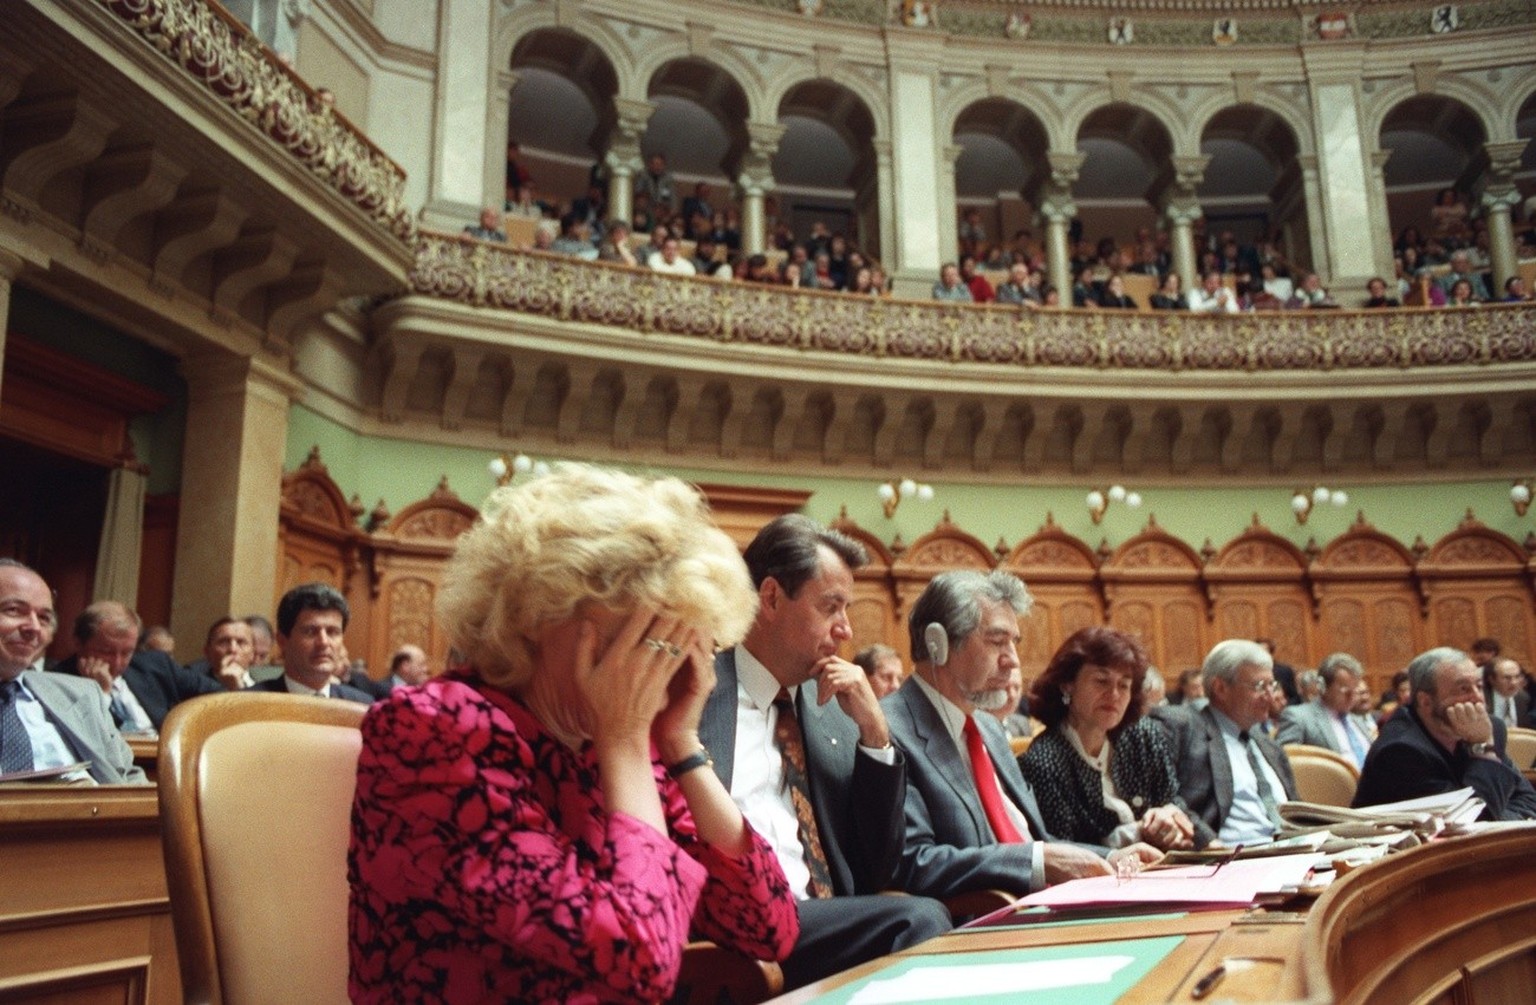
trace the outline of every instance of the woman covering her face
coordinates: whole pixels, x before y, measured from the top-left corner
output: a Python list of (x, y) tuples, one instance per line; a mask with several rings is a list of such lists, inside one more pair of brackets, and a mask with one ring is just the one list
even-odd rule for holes
[(699, 713), (714, 684), (712, 649), (737, 642), (754, 618), (757, 597), (735, 545), (713, 525), (699, 492), (675, 479), (647, 479), (586, 466), (567, 465), (491, 496), (481, 520), (460, 538), (437, 603), (440, 623), (466, 663), (419, 687), (398, 689), (371, 709), (363, 724), (349, 863), (351, 995), (354, 1001), (655, 1001), (671, 994), (690, 930), (758, 959), (783, 959), (799, 934), (795, 902), (772, 850), (746, 823), (712, 769), (698, 738)]
[(1032, 684), (1030, 713), (1048, 727), (1019, 759), (1020, 768), (1034, 789), (1048, 830), (1062, 839), (1120, 847), (1139, 840), (1164, 849), (1193, 847), (1194, 827), (1185, 812), (1174, 804), (1176, 785), (1172, 756), (1160, 727), (1142, 718), (1147, 657), (1136, 638), (1108, 627), (1081, 628), (1062, 644), (1041, 676)]

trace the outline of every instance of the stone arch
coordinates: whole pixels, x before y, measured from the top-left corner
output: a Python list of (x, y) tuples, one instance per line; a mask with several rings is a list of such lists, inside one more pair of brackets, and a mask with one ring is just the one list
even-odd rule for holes
[(890, 136), (890, 118), (889, 95), (863, 76), (855, 73), (821, 72), (807, 64), (805, 73), (790, 75), (778, 75), (769, 81), (764, 96), (764, 108), (781, 110), (787, 97), (805, 84), (821, 81), (836, 85), (846, 90), (859, 100), (870, 116), (873, 126), (872, 138), (876, 141), (886, 139)]
[[(882, 248), (879, 203), (879, 171), (876, 141), (878, 126), (872, 109), (859, 94), (835, 79), (815, 76), (783, 91), (775, 118), (785, 129), (772, 162), (772, 174), (779, 189), (800, 186), (828, 193), (817, 202), (841, 203), (847, 191), (848, 227), (831, 229), (845, 230), (852, 246), (865, 251)], [(826, 148), (839, 141), (847, 154), (846, 171), (838, 171), (842, 166)], [(805, 171), (805, 166), (815, 163), (831, 166), (834, 173), (820, 176)], [(788, 217), (792, 225), (794, 213), (781, 203), (781, 219)]]
[[(649, 153), (654, 151), (648, 139), (658, 130), (658, 115), (665, 115), (666, 102), (670, 100), (700, 108), (722, 130), (725, 148), (708, 167), (726, 179), (735, 179), (749, 145), (746, 122), (763, 120), (755, 111), (751, 94), (738, 77), (711, 56), (703, 57), (683, 52), (670, 58), (647, 61), (652, 66), (644, 97), (658, 108), (648, 124), (642, 150)], [(693, 150), (667, 150), (669, 165), (675, 171), (688, 169), (690, 165), (676, 157), (681, 153), (692, 156)], [(699, 173), (706, 165), (707, 157), (693, 163), (694, 173)]]
[(643, 100), (644, 80), (639, 75), (633, 59), (631, 46), (617, 35), (608, 22), (577, 11), (573, 13), (558, 12), (550, 5), (523, 5), (503, 19), (496, 28), (491, 63), (494, 68), (511, 68), (514, 53), (526, 37), (545, 30), (557, 30), (576, 34), (597, 49), (613, 69), (617, 80), (617, 97)]
[(676, 36), (644, 54), (636, 67), (637, 73), (643, 78), (641, 98), (650, 99), (656, 92), (658, 79), (671, 65), (691, 62), (709, 67), (740, 91), (743, 105), (743, 121), (771, 121), (772, 109), (767, 99), (767, 89), (761, 76), (735, 49), (718, 45), (708, 45), (701, 51), (694, 48), (684, 36)]
[[(519, 76), (508, 97), (508, 140), (529, 143), (548, 153), (600, 160), (609, 146), (617, 118), (615, 102), (621, 89), (618, 70), (606, 51), (585, 36), (561, 25), (530, 30), (519, 38), (509, 54), (509, 65)], [(593, 127), (583, 137), (577, 130), (587, 121), (589, 109)]]
[(1250, 106), (1272, 114), (1287, 126), (1299, 156), (1310, 156), (1316, 154), (1316, 142), (1311, 121), (1304, 115), (1299, 114), (1296, 103), (1275, 92), (1257, 88), (1246, 102), (1235, 101), (1228, 91), (1216, 91), (1203, 98), (1187, 113), (1189, 125), (1197, 144), (1206, 134), (1214, 118), (1231, 108)]

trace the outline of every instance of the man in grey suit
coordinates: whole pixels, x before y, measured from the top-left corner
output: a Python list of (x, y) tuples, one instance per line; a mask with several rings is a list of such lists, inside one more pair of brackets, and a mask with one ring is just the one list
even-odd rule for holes
[(96, 682), (80, 678), (29, 669), (52, 635), (56, 622), (52, 593), (44, 580), (34, 571), (13, 559), (0, 559), (0, 774), (54, 768), (89, 761), (88, 775), (102, 784), (148, 784), (143, 771), (134, 765), (131, 751), (110, 718), (107, 696)]
[(1518, 662), (1510, 658), (1494, 658), (1487, 676), (1486, 703), (1490, 716), (1503, 722), (1507, 728), (1532, 726), (1531, 697), (1526, 688), (1526, 676)]
[(1116, 850), (1056, 841), (1046, 829), (1033, 793), (1020, 771), (993, 711), (1009, 702), (1009, 678), (1018, 668), (1019, 618), (1032, 604), (1022, 581), (1005, 572), (954, 571), (935, 576), (913, 607), (908, 625), (915, 672), (885, 704), (893, 738), (907, 756), (909, 780), (905, 804), (906, 840), (897, 883), (909, 892), (942, 898), (976, 890), (995, 889), (1021, 894), (1070, 879), (1111, 874), (1111, 861), (1155, 860), (1160, 853), (1144, 844)]
[(1202, 664), (1202, 679), (1210, 704), (1196, 712), (1176, 706), (1154, 708), (1150, 714), (1168, 730), (1174, 752), (1180, 802), (1196, 827), (1196, 846), (1203, 847), (1215, 840), (1231, 845), (1270, 838), (1279, 828), (1278, 803), (1297, 797), (1294, 777), (1282, 748), (1255, 728), (1268, 715), (1270, 693), (1277, 685), (1272, 674), (1272, 658), (1262, 646), (1247, 640), (1233, 639), (1216, 644)]
[(1301, 743), (1329, 749), (1353, 761), (1357, 768), (1362, 767), (1371, 742), (1351, 717), (1357, 687), (1364, 674), (1361, 663), (1348, 653), (1339, 652), (1328, 655), (1317, 668), (1324, 686), (1316, 699), (1302, 704), (1289, 706), (1282, 712), (1275, 740), (1281, 744)]
[(852, 636), (846, 612), (853, 590), (852, 569), (866, 561), (862, 547), (844, 535), (826, 529), (803, 516), (790, 514), (767, 524), (746, 550), (745, 558), (759, 597), (758, 617), (742, 643), (716, 657), (717, 684), (702, 713), (699, 738), (712, 755), (713, 767), (752, 827), (770, 843), (799, 899), (800, 936), (783, 969), (788, 990), (947, 931), (952, 923), (943, 905), (925, 898), (877, 896), (891, 885), (902, 849), (906, 762), (890, 741), (886, 719), (862, 669), (836, 656), (839, 646)]

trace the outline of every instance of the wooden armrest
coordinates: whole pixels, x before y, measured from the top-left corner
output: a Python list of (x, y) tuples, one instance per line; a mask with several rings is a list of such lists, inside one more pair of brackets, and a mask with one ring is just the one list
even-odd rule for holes
[(966, 919), (981, 916), (1003, 908), (1017, 900), (1019, 896), (1002, 890), (993, 889), (966, 892), (946, 898), (943, 902), (957, 924)]
[(758, 961), (708, 941), (691, 941), (685, 948), (677, 986), (671, 1001), (700, 1005), (712, 1005), (720, 1001), (730, 1001), (746, 1005), (763, 1001), (783, 993), (783, 972), (777, 963)]

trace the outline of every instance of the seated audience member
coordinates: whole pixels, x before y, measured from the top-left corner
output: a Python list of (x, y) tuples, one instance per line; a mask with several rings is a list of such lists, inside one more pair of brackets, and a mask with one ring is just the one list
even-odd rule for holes
[(1296, 682), (1296, 673), (1293, 667), (1275, 659), (1276, 647), (1272, 639), (1266, 637), (1253, 639), (1260, 645), (1264, 647), (1274, 661), (1273, 670), (1274, 677), (1284, 695), (1286, 703), (1291, 704), (1299, 703), (1301, 700)]
[(1167, 703), (1166, 682), (1160, 671), (1156, 667), (1148, 666), (1143, 684), (1144, 697), (1143, 702), (1143, 709), (1150, 709)]
[(1238, 313), (1239, 309), (1236, 297), (1232, 290), (1223, 285), (1221, 272), (1214, 270), (1204, 272), (1201, 286), (1190, 291), (1187, 296), (1188, 308), (1192, 313)]
[(1177, 705), (1185, 705), (1197, 710), (1206, 706), (1207, 702), (1201, 668), (1190, 668), (1182, 672), (1178, 679), (1174, 693), (1170, 697), (1170, 703)]
[(784, 284), (800, 288), (814, 288), (815, 268), (806, 245), (797, 242), (792, 245), (781, 269), (781, 280)]
[(653, 152), (647, 159), (645, 168), (633, 178), (633, 191), (636, 196), (644, 195), (650, 207), (658, 211), (664, 210), (669, 213), (677, 208), (677, 200), (675, 178), (668, 168), (666, 156), (659, 152)]
[(1193, 847), (1194, 826), (1174, 801), (1177, 794), (1172, 758), (1162, 729), (1142, 716), (1147, 655), (1134, 636), (1106, 627), (1087, 627), (1076, 632), (1063, 643), (1031, 688), (1031, 709), (1047, 728), (1018, 759), (1023, 775), (1033, 787), (1046, 827), (1064, 839), (1121, 848), (1140, 840), (1161, 849)]
[(652, 252), (646, 262), (651, 271), (680, 276), (696, 276), (696, 270), (692, 262), (681, 256), (678, 238), (669, 236), (664, 239), (660, 251)]
[(865, 672), (876, 698), (881, 699), (899, 688), (905, 676), (901, 657), (892, 647), (882, 644), (876, 644), (864, 648), (855, 655), (853, 662)]
[(1268, 715), (1255, 729), (1265, 736), (1277, 742), (1282, 719), (1286, 709), (1290, 707), (1281, 689), (1277, 688), (1270, 690)]
[(970, 289), (962, 279), (958, 266), (953, 263), (944, 263), (941, 267), (939, 280), (932, 287), (932, 297), (936, 300), (971, 303), (974, 299)]
[(1508, 277), (1504, 285), (1504, 296), (1501, 302), (1525, 302), (1531, 299), (1527, 291), (1524, 278), (1518, 275)]
[(698, 239), (695, 244), (695, 253), (691, 260), (697, 275), (706, 276), (711, 276), (715, 274), (720, 264), (716, 259), (717, 248), (713, 239), (707, 235)]
[(1431, 235), (1442, 242), (1459, 243), (1465, 239), (1468, 208), (1455, 188), (1447, 187), (1437, 192), (1436, 203), (1430, 208)]
[(174, 654), (175, 646), (175, 638), (166, 626), (160, 625), (154, 625), (146, 628), (139, 643), (139, 649), (146, 651), (154, 651), (169, 654)]
[(263, 615), (251, 614), (241, 619), (251, 628), (252, 642), (251, 667), (270, 666), (274, 640), (273, 625)]
[(880, 292), (875, 285), (874, 273), (871, 267), (866, 264), (857, 268), (853, 274), (851, 283), (848, 289), (850, 293), (867, 296), (879, 296)]
[(1270, 654), (1256, 642), (1234, 638), (1217, 644), (1203, 662), (1202, 677), (1209, 704), (1198, 711), (1176, 706), (1153, 710), (1153, 717), (1169, 730), (1181, 806), (1187, 811), (1195, 827), (1195, 846), (1203, 847), (1217, 839), (1226, 846), (1270, 838), (1280, 829), (1279, 803), (1296, 798), (1295, 778), (1282, 748), (1254, 730), (1269, 715), (1271, 691), (1276, 688)]
[(1487, 685), (1485, 689), (1486, 701), (1490, 716), (1503, 723), (1508, 728), (1531, 728), (1533, 724), (1531, 709), (1531, 697), (1527, 690), (1527, 677), (1519, 663), (1511, 658), (1495, 658), (1485, 676)]
[(1109, 277), (1099, 298), (1099, 306), (1108, 309), (1126, 309), (1135, 310), (1139, 307), (1134, 299), (1125, 293), (1123, 276), (1117, 272)]
[(219, 679), (233, 673), (240, 674), (240, 687), (247, 688), (256, 683), (249, 672), (254, 663), (254, 630), (248, 622), (229, 616), (217, 620), (210, 627), (206, 636), (203, 658), (187, 665), (187, 669), (199, 674)]
[(1502, 721), (1490, 718), (1484, 700), (1481, 671), (1463, 651), (1442, 646), (1419, 655), (1408, 666), (1411, 699), (1384, 724), (1361, 773), (1353, 805), (1368, 806), (1443, 793), (1469, 786), (1487, 804), (1480, 820), (1536, 820), (1536, 791), (1505, 755), (1506, 727)]
[(597, 250), (590, 238), (590, 231), (586, 220), (573, 210), (568, 212), (561, 218), (559, 236), (555, 238), (550, 247), (551, 252), (570, 256), (585, 260), (597, 260)]
[(1009, 269), (1009, 279), (997, 287), (995, 299), (997, 303), (1021, 306), (1027, 308), (1034, 308), (1040, 306), (1041, 298), (1039, 290), (1032, 281), (1028, 264), (1021, 261), (1011, 265)]
[(1373, 701), (1369, 684), (1362, 678), (1356, 684), (1354, 700), (1350, 713), (1351, 721), (1367, 739), (1368, 743), (1373, 743), (1378, 736), (1379, 726), (1373, 710)]
[(1330, 297), (1322, 285), (1320, 276), (1314, 272), (1304, 273), (1300, 285), (1296, 287), (1292, 295), (1285, 303), (1285, 307), (1290, 309), (1325, 308), (1335, 308), (1339, 305)]
[(1036, 730), (1028, 712), (1029, 703), (1024, 694), (1022, 667), (1015, 667), (1009, 677), (1007, 688), (1007, 701), (992, 713), (1002, 726), (1005, 734), (1010, 740), (1033, 736)]
[(364, 721), (349, 861), (352, 1001), (664, 1001), (671, 994), (691, 928), (726, 947), (761, 960), (786, 957), (798, 933), (794, 899), (770, 844), (748, 824), (713, 771), (699, 735), (699, 716), (714, 680), (711, 646), (735, 642), (751, 620), (755, 596), (735, 545), (713, 525), (699, 492), (675, 479), (648, 479), (579, 465), (560, 465), (550, 475), (494, 492), (480, 521), (462, 536), (445, 573), (438, 614), (467, 663), (417, 687), (401, 688), (371, 709)]
[(481, 210), (478, 225), (469, 225), (464, 228), (464, 233), (479, 240), (492, 241), (506, 243), (508, 238), (502, 227), (502, 214), (493, 207), (487, 207)]
[(1098, 306), (1102, 285), (1097, 277), (1097, 267), (1090, 262), (1086, 262), (1073, 272), (1075, 276), (1072, 291), (1072, 303), (1074, 307), (1080, 308)]
[(401, 646), (392, 656), (390, 682), (392, 688), (406, 686), (415, 686), (425, 683), (432, 675), (426, 654), (420, 647), (410, 644)]
[(389, 679), (376, 680), (369, 674), (366, 659), (348, 659), (344, 647), (338, 659), (338, 665), (344, 668), (342, 672), (332, 676), (333, 683), (346, 685), (363, 692), (375, 701), (387, 696), (394, 686)]
[(609, 223), (598, 250), (597, 261), (614, 262), (638, 268), (639, 262), (629, 243), (631, 231), (627, 223), (616, 219)]
[(1153, 309), (1160, 310), (1188, 310), (1188, 304), (1185, 296), (1181, 290), (1181, 281), (1178, 273), (1169, 271), (1163, 278), (1157, 290), (1150, 298), (1150, 303)]
[(812, 260), (812, 270), (811, 279), (805, 288), (830, 292), (839, 288), (838, 281), (832, 273), (829, 253), (825, 251), (817, 251)]
[(1239, 283), (1239, 306), (1241, 311), (1265, 311), (1281, 309), (1285, 306), (1282, 300), (1273, 294), (1260, 279)]
[(1380, 697), (1376, 704), (1376, 718), (1378, 729), (1399, 708), (1408, 705), (1411, 695), (1411, 689), (1406, 669), (1393, 674), (1389, 687)]
[(787, 514), (764, 525), (743, 553), (757, 593), (757, 614), (741, 643), (718, 652), (715, 661), (717, 682), (700, 719), (700, 739), (714, 756), (714, 770), (754, 829), (771, 843), (798, 902), (800, 937), (783, 965), (786, 987), (792, 989), (949, 930), (952, 921), (942, 904), (925, 898), (880, 896), (892, 885), (901, 854), (908, 764), (891, 742), (887, 720), (863, 670), (835, 655), (853, 633), (846, 612), (854, 590), (853, 570), (868, 560), (860, 544), (799, 514)]
[(349, 606), (339, 591), (323, 583), (308, 583), (290, 589), (279, 602), (276, 641), (283, 655), (283, 676), (253, 685), (253, 690), (344, 699), (369, 704), (373, 695), (349, 685), (334, 682), (333, 677), (348, 671), (342, 637), (350, 616)]
[(56, 625), (52, 589), (35, 571), (13, 559), (0, 557), (0, 775), (57, 768), (86, 762), (84, 770), (60, 776), (62, 781), (90, 779), (102, 784), (148, 784), (143, 770), (134, 765), (132, 752), (111, 719), (107, 695), (96, 682), (67, 674), (37, 671), (32, 666), (52, 639)]
[(1480, 302), (1484, 302), (1490, 299), (1488, 287), (1480, 273), (1474, 271), (1468, 252), (1464, 250), (1457, 250), (1450, 255), (1450, 271), (1441, 276), (1437, 284), (1447, 296), (1448, 302), (1454, 297), (1454, 286), (1461, 281), (1466, 281), (1469, 287), (1470, 297)]
[(970, 291), (973, 302), (980, 303), (989, 303), (996, 299), (996, 293), (991, 283), (984, 274), (978, 271), (978, 263), (976, 257), (968, 254), (962, 257), (960, 264), (961, 277)]
[(1363, 765), (1371, 740), (1351, 718), (1357, 687), (1365, 674), (1358, 660), (1348, 653), (1338, 652), (1324, 658), (1317, 671), (1322, 681), (1322, 690), (1316, 699), (1285, 708), (1275, 739), (1281, 744), (1305, 744), (1329, 749), (1349, 759), (1358, 767)]
[(1299, 700), (1298, 704), (1306, 703), (1314, 701), (1321, 695), (1323, 688), (1323, 682), (1320, 674), (1314, 670), (1306, 670), (1297, 676), (1297, 683)]
[(1265, 292), (1274, 296), (1283, 306), (1285, 302), (1290, 300), (1295, 290), (1295, 285), (1289, 275), (1281, 274), (1279, 267), (1273, 263), (1265, 263), (1260, 270), (1260, 281)]
[(1447, 292), (1444, 307), (1471, 307), (1478, 306), (1481, 302), (1479, 298), (1475, 296), (1473, 284), (1467, 278), (1463, 277), (1456, 280)]
[(1387, 283), (1382, 277), (1373, 277), (1367, 284), (1368, 299), (1363, 303), (1363, 307), (1368, 309), (1393, 308), (1401, 306), (1400, 301), (1387, 295)]
[(144, 732), (158, 730), (170, 709), (181, 701), (204, 694), (240, 689), (242, 674), (237, 664), (218, 679), (178, 666), (170, 656), (157, 651), (136, 651), (135, 643), (142, 623), (136, 613), (117, 601), (98, 601), (79, 613), (74, 623), (75, 654), (56, 664), (52, 670), (94, 680), (108, 696), (113, 721), (123, 732)]
[(1071, 879), (1112, 874), (1111, 864), (1124, 860), (1129, 868), (1158, 857), (1156, 850), (1142, 844), (1116, 850), (1059, 841), (1047, 828), (1031, 791), (994, 716), (985, 713), (1006, 705), (1009, 675), (1018, 665), (1019, 618), (1032, 604), (1021, 580), (1000, 570), (988, 574), (967, 570), (936, 575), (913, 606), (908, 630), (915, 662), (913, 674), (886, 703), (893, 737), (910, 762), (906, 804), (906, 837), (897, 886), (909, 892), (942, 898), (987, 888), (1022, 893)]

